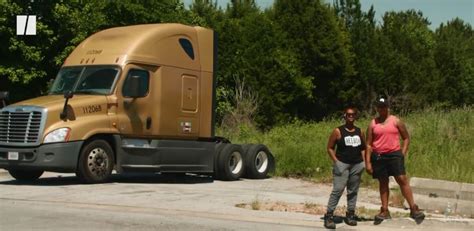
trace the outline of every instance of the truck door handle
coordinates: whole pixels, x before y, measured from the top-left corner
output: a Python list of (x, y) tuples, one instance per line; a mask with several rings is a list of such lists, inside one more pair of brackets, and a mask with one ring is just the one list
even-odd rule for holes
[(150, 129), (151, 127), (152, 121), (151, 117), (147, 117), (146, 124), (146, 129)]

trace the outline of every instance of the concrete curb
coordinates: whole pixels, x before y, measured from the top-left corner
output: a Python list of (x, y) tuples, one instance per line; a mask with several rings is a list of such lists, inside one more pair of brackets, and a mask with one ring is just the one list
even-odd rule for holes
[[(424, 195), (415, 194), (415, 200), (418, 205), (422, 208), (431, 210), (446, 214), (446, 215), (451, 216), (458, 214), (465, 215), (463, 216), (473, 217), (474, 211), (474, 201), (461, 200), (450, 198), (444, 198), (442, 197), (434, 198)], [(406, 203), (405, 201), (405, 206), (409, 206)]]
[[(413, 177), (409, 180), (414, 194), (416, 203), (420, 206), (420, 208), (443, 213), (447, 213), (451, 215), (459, 214), (465, 216), (474, 217), (474, 184), (431, 179), (423, 178)], [(393, 177), (390, 177), (389, 185), (390, 189), (400, 189)], [(403, 205), (408, 206), (406, 202)]]
[(430, 195), (433, 197), (441, 197), (472, 201), (474, 201), (474, 184), (466, 183), (454, 182), (442, 180), (437, 180), (422, 178), (414, 177), (410, 179), (410, 184), (412, 187), (414, 192), (418, 194)]
[(416, 202), (421, 208), (448, 213), (448, 215), (459, 214), (471, 217), (474, 217), (474, 184), (447, 181), (413, 177), (410, 180), (410, 184), (415, 195)]
[(7, 171), (4, 169), (0, 169), (0, 176), (7, 175), (9, 174), (8, 171)]

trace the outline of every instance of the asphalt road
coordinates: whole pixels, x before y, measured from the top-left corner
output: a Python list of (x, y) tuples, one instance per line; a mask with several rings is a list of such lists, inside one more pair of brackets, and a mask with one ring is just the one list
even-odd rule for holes
[[(255, 200), (264, 201), (280, 201), (290, 203), (308, 203), (326, 204), (331, 186), (292, 179), (277, 178), (261, 180), (244, 180), (233, 182), (214, 181), (208, 177), (191, 176), (177, 177), (154, 175), (115, 175), (110, 183), (95, 185), (80, 184), (73, 175), (63, 174), (47, 173), (34, 184), (20, 184), (5, 174), (0, 174), (0, 230), (206, 230), (323, 230), (323, 223), (320, 216), (291, 212), (262, 211), (252, 210), (235, 207), (238, 203), (250, 203)], [(380, 230), (382, 226), (386, 230), (410, 229), (433, 230), (459, 229), (472, 230), (474, 222), (470, 221), (445, 221), (438, 219), (429, 219), (419, 226), (409, 219), (401, 218), (385, 222), (380, 226), (374, 226), (369, 222), (359, 222), (358, 227), (349, 227), (342, 223), (338, 225), (338, 229)], [(370, 208), (378, 208), (376, 204), (372, 204), (361, 196), (360, 205)], [(368, 191), (363, 195), (370, 195)]]

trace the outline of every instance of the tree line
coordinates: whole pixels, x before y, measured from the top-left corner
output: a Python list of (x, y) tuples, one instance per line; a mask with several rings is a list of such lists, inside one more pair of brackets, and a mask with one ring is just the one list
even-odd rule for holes
[[(189, 7), (179, 0), (146, 1), (132, 0), (115, 1), (111, 0), (80, 0), (46, 1), (0, 0), (0, 90), (10, 90), (13, 102), (47, 93), (48, 81), (54, 78), (66, 57), (80, 42), (92, 34), (106, 28), (137, 24), (174, 22), (211, 28), (218, 32), (218, 113), (220, 120), (235, 109), (242, 97), (235, 97), (245, 84), (245, 93), (256, 105), (252, 118), (261, 128), (294, 120), (319, 120), (338, 112), (345, 106), (352, 105), (364, 111), (370, 111), (375, 98), (381, 96), (389, 98), (395, 111), (407, 112), (428, 106), (447, 107), (457, 107), (474, 104), (474, 33), (471, 25), (456, 17), (431, 31), (429, 19), (419, 11), (413, 10), (385, 12), (381, 21), (376, 21), (374, 7), (366, 11), (362, 10), (359, 0), (335, 0), (331, 3), (319, 0), (276, 0), (270, 8), (260, 9), (254, 0), (231, 0), (226, 7), (219, 7), (215, 0), (195, 0)], [(37, 36), (16, 36), (16, 15), (22, 14), (37, 15)]]

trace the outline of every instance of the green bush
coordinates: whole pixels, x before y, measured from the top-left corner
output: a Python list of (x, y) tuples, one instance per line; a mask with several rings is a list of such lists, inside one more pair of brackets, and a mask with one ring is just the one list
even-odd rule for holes
[[(474, 145), (474, 121), (472, 106), (448, 111), (430, 109), (413, 113), (407, 116), (401, 117), (406, 124), (411, 136), (410, 152), (406, 161), (408, 175), (413, 176), (448, 180), (474, 183), (474, 174), (472, 173)], [(341, 120), (332, 119), (316, 123), (306, 123), (298, 122), (277, 126), (266, 132), (260, 132), (250, 126), (243, 126), (230, 132), (221, 129), (217, 130), (220, 135), (227, 137), (235, 143), (262, 143), (268, 146), (274, 155), (277, 163), (275, 175), (287, 177), (291, 176), (312, 178), (321, 181), (328, 181), (331, 177), (331, 163), (326, 150), (326, 146), (329, 135), (334, 128), (342, 124)], [(369, 118), (362, 118), (355, 123), (365, 131), (370, 120)], [(365, 174), (363, 178), (364, 183), (368, 182), (370, 177)]]

